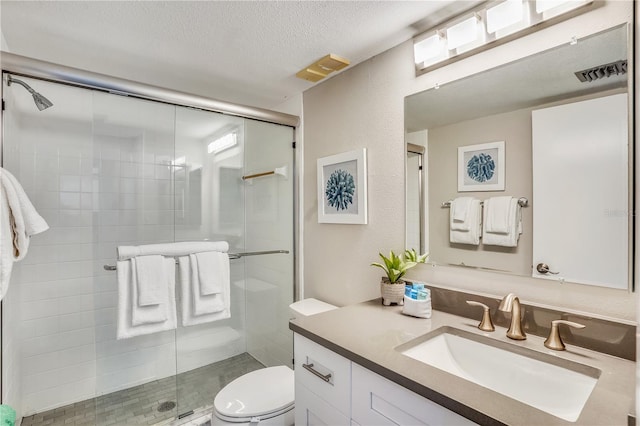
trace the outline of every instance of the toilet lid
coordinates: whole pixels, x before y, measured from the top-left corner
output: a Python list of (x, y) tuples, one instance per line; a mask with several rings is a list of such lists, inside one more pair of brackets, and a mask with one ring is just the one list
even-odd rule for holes
[(294, 372), (287, 366), (276, 366), (253, 371), (236, 379), (223, 388), (216, 396), (214, 402), (215, 410), (222, 415), (230, 417), (258, 417), (282, 410), (293, 405), (295, 396), (294, 387)]

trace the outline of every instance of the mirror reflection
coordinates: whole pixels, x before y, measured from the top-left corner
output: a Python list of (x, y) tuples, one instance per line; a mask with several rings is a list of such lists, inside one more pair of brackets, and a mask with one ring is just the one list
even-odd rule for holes
[[(425, 210), (420, 219), (428, 222), (424, 233), (431, 263), (482, 268), (539, 278), (626, 289), (629, 284), (631, 171), (629, 133), (627, 54), (628, 26), (623, 25), (445, 85), (409, 96), (405, 101), (405, 122), (408, 143), (425, 146)], [(413, 201), (409, 198), (411, 153), (407, 151), (407, 243), (417, 240), (410, 223), (415, 223)]]

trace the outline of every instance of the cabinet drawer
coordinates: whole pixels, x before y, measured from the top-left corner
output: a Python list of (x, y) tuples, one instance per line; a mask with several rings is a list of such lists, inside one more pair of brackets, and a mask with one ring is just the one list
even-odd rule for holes
[(348, 416), (338, 411), (303, 385), (297, 382), (295, 392), (295, 426), (318, 426), (322, 425), (331, 426), (350, 426), (350, 421)]
[(475, 425), (475, 423), (429, 400), (358, 365), (353, 363), (352, 368), (353, 381), (352, 398), (352, 419), (361, 425), (437, 425), (441, 426), (450, 425), (460, 426), (465, 425)]
[(350, 416), (351, 361), (298, 334), (294, 334), (294, 352), (296, 385), (301, 384), (305, 386), (344, 414)]

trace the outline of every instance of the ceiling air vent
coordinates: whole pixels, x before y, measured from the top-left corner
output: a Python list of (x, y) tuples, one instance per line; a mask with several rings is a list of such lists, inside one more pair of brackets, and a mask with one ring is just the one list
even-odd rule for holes
[(590, 82), (607, 77), (613, 75), (626, 74), (627, 70), (627, 60), (620, 60), (615, 62), (580, 71), (574, 73), (581, 82)]

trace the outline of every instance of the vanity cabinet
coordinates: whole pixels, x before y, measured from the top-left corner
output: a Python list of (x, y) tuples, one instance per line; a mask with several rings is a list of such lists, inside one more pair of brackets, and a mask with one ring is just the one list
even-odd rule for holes
[(319, 425), (428, 425), (475, 425), (471, 421), (387, 379), (359, 365), (296, 333), (294, 337), (295, 372), (295, 414), (296, 426)]
[(363, 425), (438, 425), (442, 426), (453, 425), (457, 426), (470, 425), (475, 425), (475, 423), (397, 384), (353, 362), (352, 367), (352, 409), (351, 418), (357, 423)]
[(295, 388), (295, 422), (296, 426), (320, 425), (350, 426), (350, 414), (351, 406), (350, 402), (351, 382), (351, 361), (298, 334), (294, 334)]

